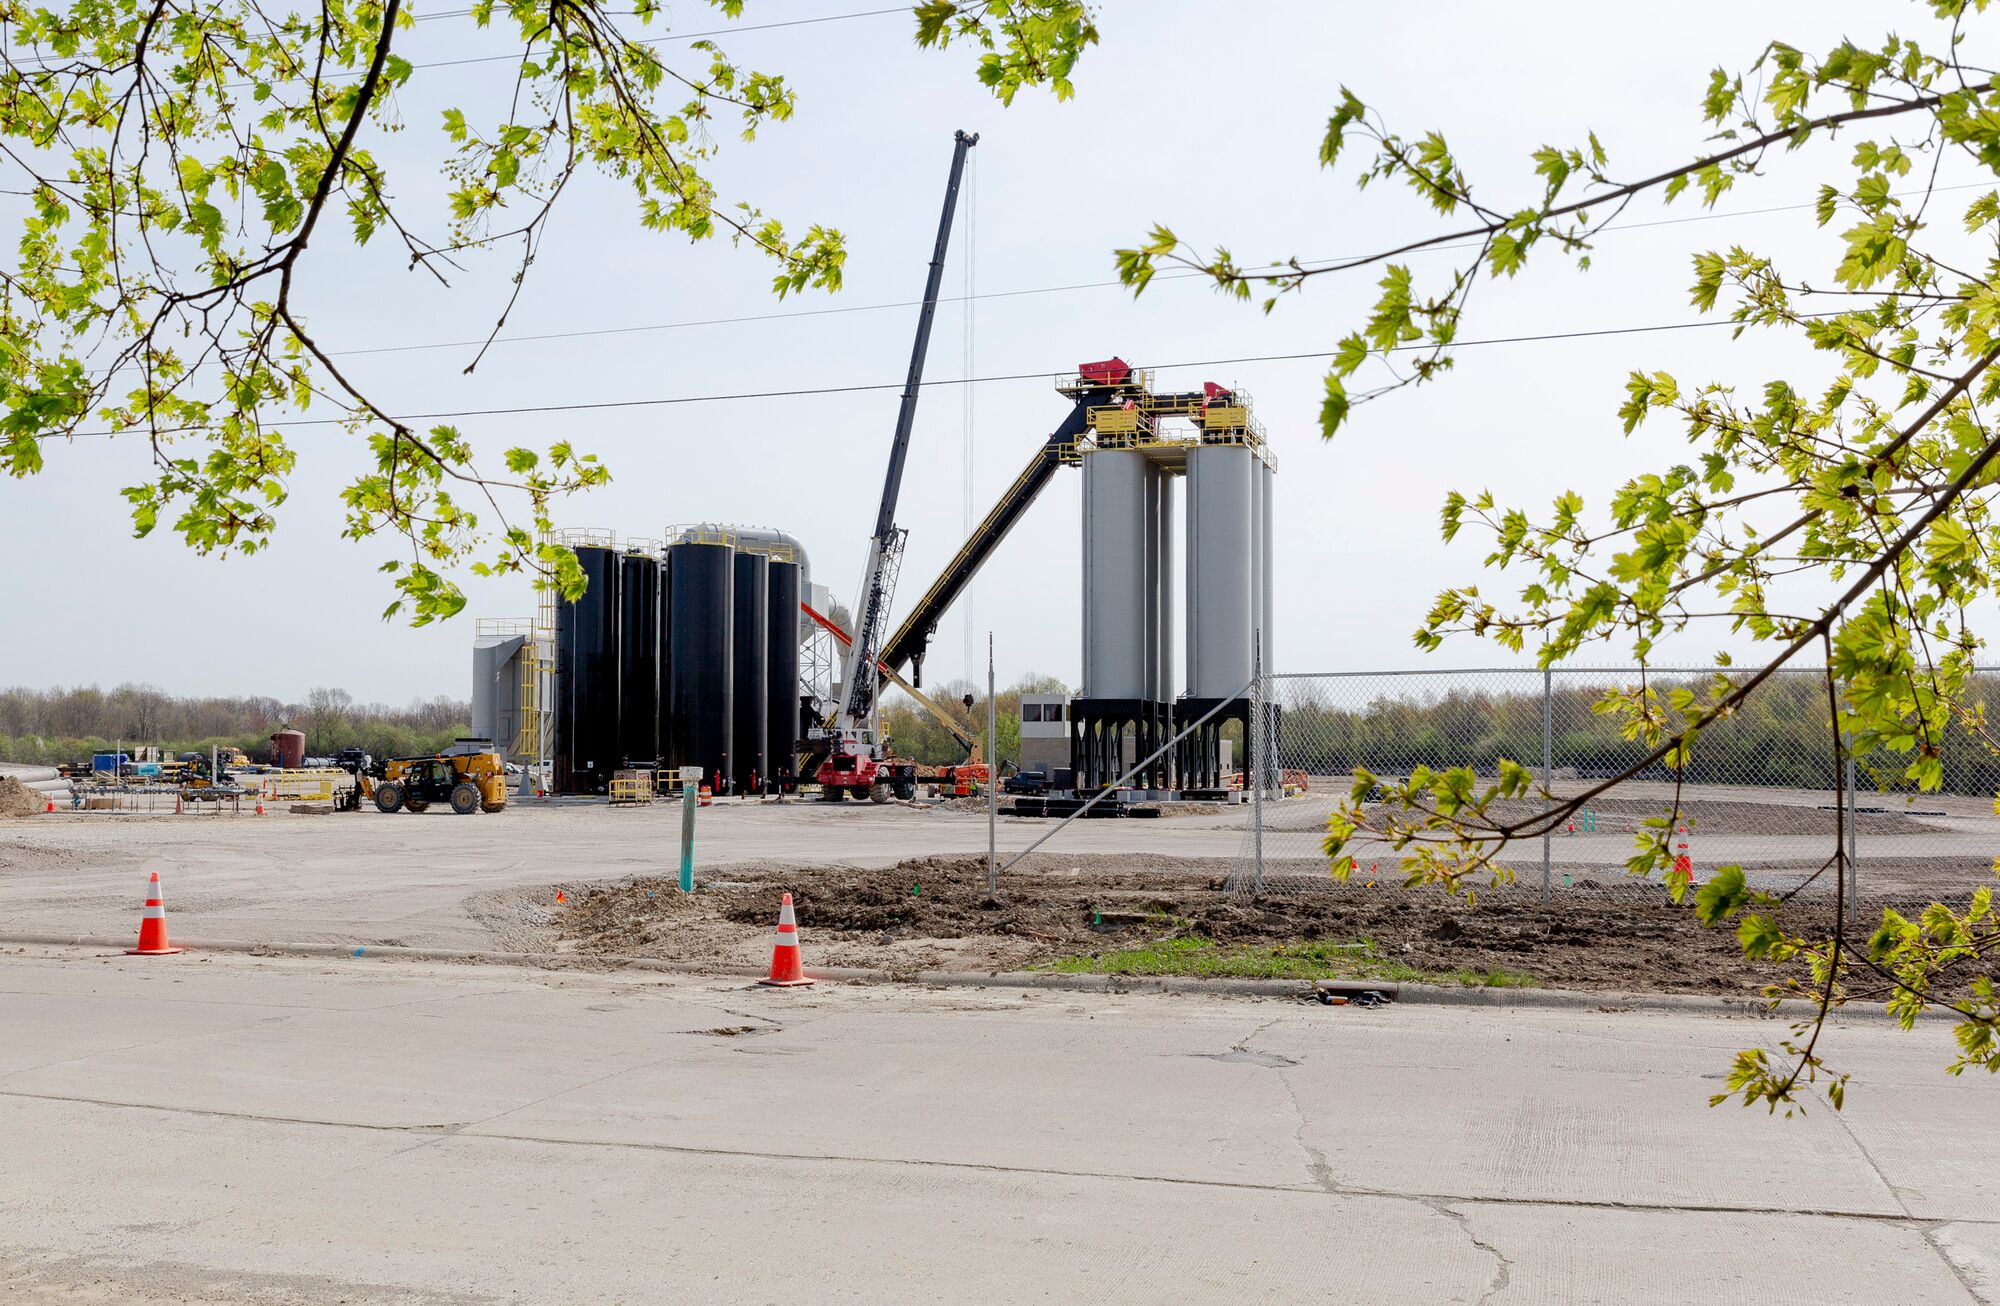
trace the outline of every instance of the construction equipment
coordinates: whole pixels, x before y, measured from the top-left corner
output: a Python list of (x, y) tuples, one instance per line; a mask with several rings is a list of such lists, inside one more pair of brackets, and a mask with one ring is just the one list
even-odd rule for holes
[(506, 805), (506, 779), (501, 755), (489, 751), (388, 759), (378, 768), (380, 775), (364, 771), (358, 776), (361, 796), (372, 799), (379, 811), (391, 814), (401, 810), (423, 813), (434, 802), (448, 803), (454, 813), (465, 815), (478, 811), (497, 812)]
[[(983, 747), (976, 737), (967, 734), (950, 714), (883, 661), (877, 660), (877, 670), (935, 718), (967, 753), (965, 763), (939, 768), (921, 768), (911, 761), (909, 775), (890, 784), (895, 797), (914, 798), (916, 782), (921, 781), (956, 786), (960, 783), (986, 783), (990, 778), (990, 769), (983, 755)], [(807, 603), (801, 602), (800, 610), (833, 636), (843, 648), (852, 648), (852, 638), (842, 627)], [(890, 758), (889, 763), (900, 768), (905, 760)]]
[(817, 729), (808, 737), (824, 740), (829, 753), (815, 775), (827, 800), (838, 801), (848, 792), (885, 802), (892, 788), (915, 794), (915, 766), (887, 758), (878, 726), (879, 692), (878, 658), (887, 632), (888, 615), (907, 534), (894, 521), (966, 154), (978, 141), (977, 135), (958, 131), (908, 372), (899, 407), (879, 509), (857, 596), (855, 630), (843, 664), (843, 701), (831, 725)]

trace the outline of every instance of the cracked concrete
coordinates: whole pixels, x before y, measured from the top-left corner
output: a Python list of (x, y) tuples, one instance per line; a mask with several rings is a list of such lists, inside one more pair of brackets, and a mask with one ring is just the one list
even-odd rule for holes
[(948, 992), (833, 985), (792, 993), (695, 979), (251, 958), (132, 959), (53, 951), (0, 957), (0, 1272), (10, 1302), (418, 1303), (699, 1301), (1292, 1300), (1347, 1302), (1993, 1302), (2000, 1269), (2000, 1152), (1989, 1128), (1992, 1086), (1943, 1077), (1949, 1033), (1857, 1025), (1834, 1030), (1828, 1050), (1857, 1075), (1845, 1119), (1820, 1110), (1799, 1121), (1707, 1107), (1708, 1075), (1767, 1032), (1759, 1022), (1687, 1015), (1331, 1008), (1198, 997)]

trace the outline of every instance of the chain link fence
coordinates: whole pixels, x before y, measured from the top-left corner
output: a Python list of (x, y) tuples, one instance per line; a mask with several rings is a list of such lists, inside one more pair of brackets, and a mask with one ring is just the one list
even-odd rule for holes
[[(2000, 834), (1993, 798), (2000, 789), (2000, 754), (1966, 731), (1940, 742), (1946, 777), (1942, 791), (1921, 793), (1898, 781), (1907, 757), (1862, 758), (1836, 767), (1823, 668), (1797, 668), (1774, 675), (1734, 716), (1703, 731), (1683, 772), (1652, 766), (1593, 800), (1549, 835), (1515, 842), (1496, 859), (1516, 877), (1507, 893), (1662, 895), (1661, 875), (1639, 880), (1625, 869), (1642, 822), (1679, 810), (1673, 841), (1698, 882), (1722, 864), (1740, 864), (1751, 884), (1774, 891), (1831, 895), (1838, 805), (1845, 785), (1853, 815), (1846, 825), (1848, 889), (1853, 899), (1897, 903), (1963, 897), (1976, 886), (1991, 883)], [(1423, 767), (1469, 766), (1489, 785), (1503, 756), (1528, 767), (1558, 800), (1576, 797), (1643, 760), (1651, 748), (1622, 734), (1620, 716), (1594, 710), (1607, 691), (1638, 686), (1636, 667), (1272, 674), (1254, 692), (1248, 753), (1264, 762), (1229, 888), (1242, 894), (1326, 891), (1333, 883), (1323, 846), (1328, 816), (1350, 795), (1356, 768), (1397, 781)], [(1364, 836), (1348, 846), (1358, 865), (1352, 883), (1402, 883), (1398, 850)], [(1648, 669), (1644, 683), (1658, 693), (1682, 685), (1704, 693), (1714, 669)], [(1493, 814), (1512, 821), (1547, 809), (1547, 802), (1533, 795), (1494, 804)], [(1973, 701), (2000, 705), (2000, 672), (1981, 671)]]

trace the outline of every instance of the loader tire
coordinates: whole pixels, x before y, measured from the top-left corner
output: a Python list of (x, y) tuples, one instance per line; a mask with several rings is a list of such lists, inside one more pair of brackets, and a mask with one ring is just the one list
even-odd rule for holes
[(403, 787), (397, 782), (390, 781), (379, 784), (375, 787), (374, 801), (379, 811), (388, 814), (393, 814), (402, 808), (404, 801)]
[(461, 815), (470, 815), (480, 809), (482, 797), (477, 786), (469, 781), (462, 781), (455, 785), (450, 794), (450, 805), (454, 813)]

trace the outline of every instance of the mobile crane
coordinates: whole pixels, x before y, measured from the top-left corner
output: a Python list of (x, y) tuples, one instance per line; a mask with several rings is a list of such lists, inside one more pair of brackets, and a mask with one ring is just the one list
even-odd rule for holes
[[(951, 715), (885, 661), (878, 661), (877, 670), (929, 714), (951, 735), (967, 756), (964, 762), (939, 768), (923, 768), (906, 759), (886, 758), (877, 768), (878, 782), (867, 796), (879, 802), (890, 796), (907, 799), (915, 796), (918, 782), (935, 782), (953, 786), (989, 783), (992, 773), (978, 738), (967, 733)], [(800, 610), (846, 648), (852, 645), (851, 636), (836, 622), (802, 601)], [(968, 709), (974, 700), (968, 695), (964, 701)]]
[(905, 386), (902, 393), (881, 500), (858, 595), (856, 626), (843, 663), (843, 699), (831, 724), (812, 731), (808, 738), (825, 746), (827, 755), (814, 774), (824, 798), (836, 802), (849, 793), (883, 801), (900, 781), (915, 782), (910, 763), (892, 763), (885, 751), (879, 728), (879, 657), (888, 629), (888, 616), (908, 532), (895, 524), (895, 514), (967, 151), (977, 143), (978, 135), (956, 131), (951, 165)]

